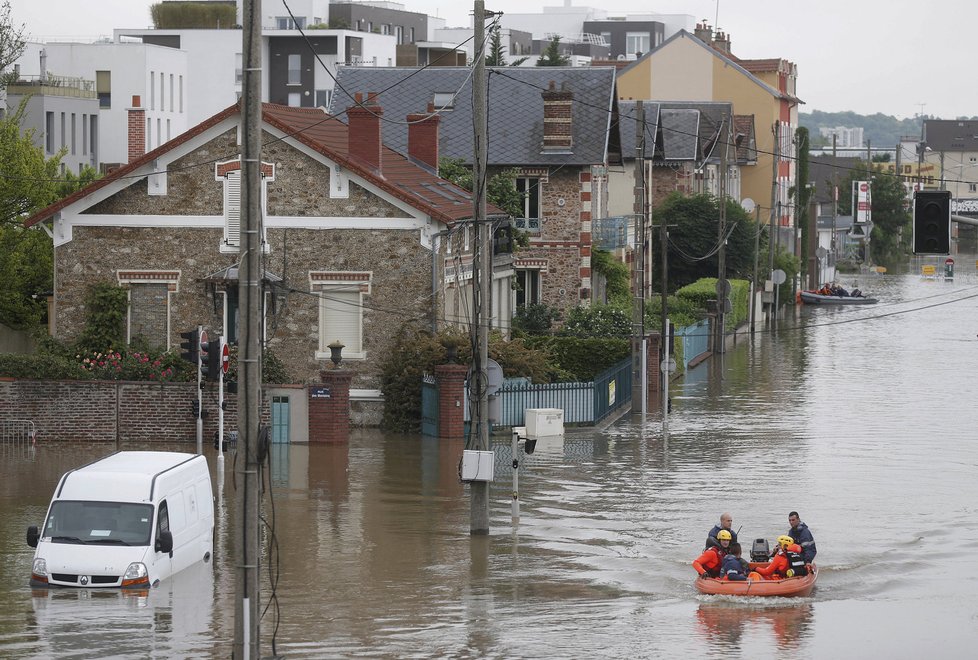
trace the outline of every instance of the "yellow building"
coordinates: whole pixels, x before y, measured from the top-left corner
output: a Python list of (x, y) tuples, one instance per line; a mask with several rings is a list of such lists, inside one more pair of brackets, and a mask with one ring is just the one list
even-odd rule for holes
[[(695, 35), (683, 30), (620, 71), (617, 82), (619, 97), (623, 100), (667, 100), (731, 102), (737, 115), (753, 115), (756, 131), (757, 165), (742, 168), (742, 195), (763, 207), (765, 216), (774, 206), (780, 227), (793, 227), (793, 210), (788, 191), (794, 184), (794, 132), (798, 124), (798, 106), (801, 102), (795, 95), (797, 66), (783, 59), (743, 60), (731, 55), (729, 36), (719, 31), (715, 37), (710, 26), (698, 25)], [(772, 180), (777, 171), (777, 184), (772, 201)], [(777, 153), (777, 169), (774, 162)]]

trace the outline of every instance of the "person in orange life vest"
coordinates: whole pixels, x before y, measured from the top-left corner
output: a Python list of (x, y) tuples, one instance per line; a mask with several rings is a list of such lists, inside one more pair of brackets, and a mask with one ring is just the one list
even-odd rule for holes
[(717, 537), (720, 546), (712, 546), (706, 549), (692, 564), (700, 577), (719, 577), (724, 556), (726, 555), (731, 542), (732, 536), (730, 531), (723, 529), (718, 532)]
[(778, 549), (770, 562), (764, 566), (757, 567), (755, 571), (763, 577), (771, 579), (779, 579), (806, 575), (807, 571), (804, 561), (801, 556), (801, 549), (790, 536), (782, 535), (777, 538)]

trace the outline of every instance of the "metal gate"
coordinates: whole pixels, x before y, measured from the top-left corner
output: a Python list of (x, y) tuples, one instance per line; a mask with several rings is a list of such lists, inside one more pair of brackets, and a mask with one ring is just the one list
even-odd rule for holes
[(422, 379), (422, 434), (431, 437), (437, 437), (439, 429), (439, 404), (438, 385), (433, 375), (425, 374)]
[(36, 428), (33, 421), (25, 420), (0, 420), (0, 455), (12, 457), (33, 457), (35, 452)]
[(289, 444), (290, 418), (290, 404), (288, 396), (273, 396), (271, 408), (271, 440), (273, 444)]

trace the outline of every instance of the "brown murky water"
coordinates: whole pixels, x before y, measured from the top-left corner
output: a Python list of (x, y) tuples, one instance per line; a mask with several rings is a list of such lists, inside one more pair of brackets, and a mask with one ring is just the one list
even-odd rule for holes
[[(273, 453), (264, 513), (274, 522), (273, 559), (265, 564), (263, 653), (312, 658), (378, 657), (531, 658), (604, 657), (731, 657), (854, 658), (972, 657), (978, 640), (975, 572), (967, 566), (978, 530), (976, 374), (978, 350), (978, 278), (960, 273), (955, 283), (901, 276), (860, 280), (859, 287), (881, 298), (879, 306), (804, 310), (775, 331), (742, 341), (726, 355), (722, 371), (708, 362), (673, 387), (674, 403), (667, 438), (657, 417), (626, 420), (603, 433), (577, 431), (562, 446), (526, 457), (521, 468), (522, 520), (515, 528), (510, 518), (511, 460), (507, 438), (498, 442), (490, 537), (468, 536), (469, 494), (456, 475), (461, 444), (359, 431), (345, 447), (280, 447)], [(215, 564), (186, 571), (143, 596), (90, 590), (33, 592), (26, 586), (32, 555), (23, 538), (27, 525), (41, 523), (52, 491), (62, 472), (112, 450), (48, 446), (31, 455), (0, 454), (0, 656), (7, 658), (229, 657), (233, 630), (233, 583), (228, 561), (236, 538), (229, 526), (234, 489), (230, 459), (219, 487)], [(817, 589), (811, 598), (775, 601), (699, 596), (693, 588), (691, 562), (720, 510), (730, 510), (744, 540), (783, 534), (790, 509), (798, 509), (817, 537), (821, 570)]]

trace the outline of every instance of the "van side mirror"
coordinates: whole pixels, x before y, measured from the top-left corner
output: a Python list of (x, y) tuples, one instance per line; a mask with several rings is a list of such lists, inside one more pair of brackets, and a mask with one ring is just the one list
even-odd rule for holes
[(27, 530), (26, 539), (29, 546), (33, 548), (37, 548), (39, 537), (38, 526), (29, 526)]
[(172, 552), (173, 544), (173, 540), (171, 532), (165, 531), (159, 534), (156, 541), (155, 548), (156, 552), (167, 553)]

